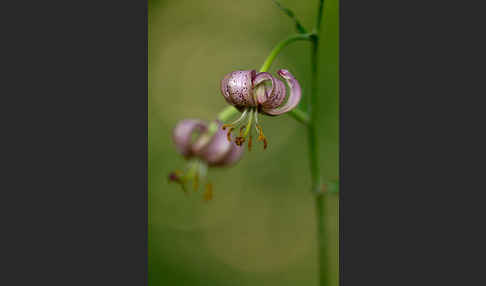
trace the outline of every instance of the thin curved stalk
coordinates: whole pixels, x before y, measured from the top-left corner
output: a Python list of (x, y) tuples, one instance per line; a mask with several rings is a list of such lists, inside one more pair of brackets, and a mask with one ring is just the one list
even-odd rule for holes
[(276, 57), (281, 51), (282, 49), (291, 43), (296, 41), (303, 40), (311, 40), (313, 35), (315, 35), (313, 33), (309, 33), (307, 34), (299, 34), (293, 35), (283, 40), (275, 46), (275, 47), (271, 52), (265, 61), (261, 68), (259, 72), (264, 72), (268, 71), (268, 70)]

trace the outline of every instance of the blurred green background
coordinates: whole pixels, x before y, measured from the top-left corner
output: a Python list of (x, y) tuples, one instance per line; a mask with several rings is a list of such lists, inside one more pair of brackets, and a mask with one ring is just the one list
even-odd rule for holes
[[(171, 139), (172, 129), (179, 120), (187, 118), (215, 119), (217, 114), (226, 104), (219, 90), (220, 79), (227, 73), (239, 69), (258, 69), (274, 46), (281, 40), (294, 32), (294, 24), (269, 0), (224, 1), (220, 0), (187, 0), (149, 1), (148, 17), (149, 71), (149, 202), (149, 285), (317, 285), (317, 251), (314, 201), (311, 193), (306, 129), (286, 114), (275, 118), (259, 116), (270, 145), (264, 152), (258, 143), (236, 166), (226, 169), (211, 169), (208, 175), (214, 186), (214, 199), (206, 204), (202, 199), (202, 192), (192, 192), (186, 197), (177, 184), (168, 184), (167, 177), (172, 170), (185, 168), (185, 161), (177, 153)], [(339, 174), (338, 109), (338, 0), (326, 0), (321, 31), (320, 56), (319, 138), (322, 174), (325, 179), (337, 179)], [(310, 84), (310, 51), (308, 42), (296, 42), (285, 49), (277, 58), (269, 72), (275, 73), (278, 68), (288, 68), (299, 80), (303, 89), (301, 107), (305, 108)], [(328, 241), (333, 286), (338, 284), (338, 196), (333, 194), (326, 204), (326, 222), (331, 230)], [(280, 2), (293, 10), (307, 29), (311, 30), (314, 24), (318, 1), (284, 0)]]

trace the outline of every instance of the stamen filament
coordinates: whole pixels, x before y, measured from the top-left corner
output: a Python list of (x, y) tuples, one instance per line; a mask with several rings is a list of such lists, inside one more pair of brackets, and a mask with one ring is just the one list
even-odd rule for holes
[(238, 119), (233, 122), (228, 124), (224, 124), (222, 127), (223, 131), (224, 130), (228, 127), (232, 126), (238, 123), (244, 119), (246, 118), (247, 112), (249, 110), (245, 109), (244, 111)]
[(243, 136), (243, 130), (245, 129), (246, 125), (242, 125), (240, 128), (239, 132), (239, 136), (237, 138), (236, 136), (235, 143), (236, 145), (240, 146), (244, 143), (245, 139)]
[(250, 113), (249, 117), (248, 124), (246, 127), (245, 131), (243, 135), (244, 138), (246, 138), (250, 130), (251, 130), (253, 118), (254, 110), (251, 110)]
[(264, 151), (267, 148), (268, 144), (266, 137), (264, 136), (262, 127), (260, 125), (256, 124), (256, 129), (258, 130), (259, 136), (258, 134), (258, 139), (256, 140), (261, 141), (263, 141), (264, 145)]
[(242, 137), (243, 135), (243, 130), (245, 129), (246, 125), (242, 125), (240, 128), (239, 133), (239, 137)]

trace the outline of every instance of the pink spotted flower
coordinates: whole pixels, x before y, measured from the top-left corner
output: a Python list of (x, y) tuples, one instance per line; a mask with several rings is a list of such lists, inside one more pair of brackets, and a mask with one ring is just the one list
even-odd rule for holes
[[(231, 134), (234, 129), (239, 127), (239, 136), (235, 137), (235, 142), (239, 147), (243, 144), (248, 136), (248, 147), (251, 151), (253, 121), (258, 136), (257, 140), (263, 142), (265, 150), (268, 143), (263, 133), (263, 129), (258, 122), (258, 113), (271, 116), (280, 115), (290, 111), (298, 105), (302, 94), (300, 85), (293, 75), (287, 70), (283, 69), (276, 72), (286, 82), (289, 87), (290, 93), (286, 96), (287, 91), (284, 82), (277, 78), (266, 72), (262, 72), (258, 73), (254, 70), (242, 70), (234, 71), (224, 76), (221, 82), (221, 91), (226, 101), (242, 112), (241, 116), (235, 121), (229, 124), (223, 124), (222, 129), (227, 130), (227, 139), (231, 141)], [(239, 124), (247, 118), (246, 123)]]
[(221, 128), (221, 123), (218, 122), (218, 130), (212, 134), (209, 130), (209, 125), (204, 121), (197, 119), (186, 119), (179, 122), (173, 130), (173, 138), (177, 151), (189, 162), (185, 171), (177, 170), (169, 174), (169, 181), (179, 183), (185, 192), (187, 189), (187, 184), (192, 182), (194, 190), (198, 191), (200, 180), (205, 184), (205, 190), (204, 197), (206, 201), (212, 199), (212, 184), (207, 180), (206, 176), (208, 167), (225, 167), (233, 165), (239, 161), (243, 153), (244, 149), (227, 139), (227, 134)]

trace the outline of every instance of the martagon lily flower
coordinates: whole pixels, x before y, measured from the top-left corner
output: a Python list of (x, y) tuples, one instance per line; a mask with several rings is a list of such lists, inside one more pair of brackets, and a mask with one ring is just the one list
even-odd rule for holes
[(204, 199), (207, 201), (213, 198), (212, 184), (206, 178), (208, 167), (225, 167), (230, 166), (236, 163), (240, 160), (244, 149), (233, 142), (227, 140), (225, 132), (221, 128), (221, 123), (218, 121), (218, 130), (215, 132), (209, 132), (209, 126), (206, 122), (196, 119), (186, 119), (179, 122), (173, 130), (173, 140), (178, 151), (189, 162), (185, 171), (177, 170), (169, 174), (169, 181), (179, 183), (185, 192), (187, 191), (186, 185), (191, 181), (196, 192), (199, 188), (200, 179), (205, 185)]
[[(285, 104), (281, 107), (286, 97), (286, 87), (283, 82), (269, 73), (265, 72), (256, 73), (256, 70), (242, 70), (234, 71), (226, 75), (221, 82), (221, 91), (226, 101), (238, 109), (242, 113), (240, 117), (232, 123), (223, 125), (222, 130), (228, 129), (227, 134), (227, 139), (231, 142), (231, 133), (235, 128), (240, 127), (239, 136), (236, 137), (235, 142), (238, 146), (242, 145), (248, 136), (248, 149), (251, 150), (252, 140), (252, 136), (251, 132), (254, 119), (255, 130), (258, 134), (257, 141), (263, 141), (263, 148), (267, 148), (268, 142), (258, 121), (258, 113), (271, 116), (275, 116), (283, 114), (295, 108), (299, 102), (302, 94), (300, 85), (293, 75), (286, 69), (277, 70), (277, 74), (285, 80), (289, 87), (290, 93)], [(248, 117), (246, 124), (239, 124)]]

